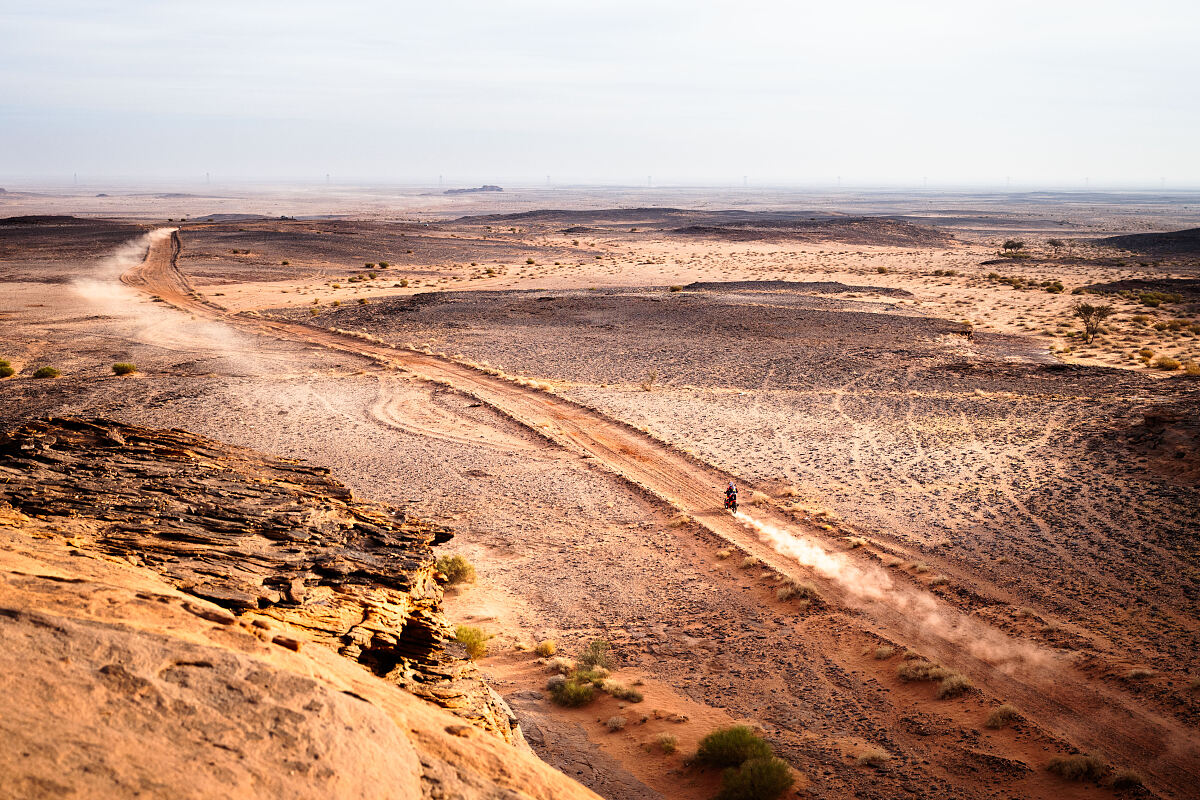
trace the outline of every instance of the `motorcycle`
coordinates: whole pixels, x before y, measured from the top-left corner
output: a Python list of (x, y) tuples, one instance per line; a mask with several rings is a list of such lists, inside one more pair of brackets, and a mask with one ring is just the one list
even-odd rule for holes
[(724, 505), (725, 508), (731, 510), (732, 514), (737, 514), (738, 506), (736, 494), (727, 494), (725, 498)]

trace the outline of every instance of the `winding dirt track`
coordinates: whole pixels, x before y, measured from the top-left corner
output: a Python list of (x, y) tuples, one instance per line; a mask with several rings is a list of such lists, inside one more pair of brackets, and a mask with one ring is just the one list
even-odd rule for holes
[[(304, 325), (243, 314), (231, 314), (198, 296), (176, 266), (181, 245), (178, 233), (153, 237), (144, 263), (120, 276), (122, 282), (194, 315), (224, 322), (242, 331), (361, 356), (470, 395), (566, 449), (588, 458), (689, 516), (710, 531), (794, 580), (814, 581), (813, 572), (777, 551), (748, 526), (719, 509), (720, 488), (731, 477), (622, 423), (560, 397), (495, 377), (454, 361)], [(1136, 698), (1092, 681), (1048, 650), (1014, 663), (1011, 653), (1031, 653), (1035, 649), (958, 612), (935, 596), (906, 587), (878, 600), (863, 599), (848, 582), (815, 577), (825, 596), (864, 611), (866, 617), (856, 620), (863, 628), (961, 671), (988, 694), (1017, 705), (1031, 722), (1082, 749), (1098, 752), (1115, 765), (1136, 767), (1145, 777), (1147, 786), (1167, 797), (1193, 797), (1200, 782), (1200, 750), (1195, 733), (1140, 706)], [(767, 506), (753, 509), (753, 518), (818, 544), (841, 559), (845, 547), (817, 528), (803, 525)], [(1005, 670), (972, 653), (988, 656), (979, 645), (982, 638), (991, 643), (990, 651), (1007, 651)], [(863, 560), (858, 566), (866, 572), (880, 569)], [(936, 609), (931, 613), (913, 613), (914, 605)]]

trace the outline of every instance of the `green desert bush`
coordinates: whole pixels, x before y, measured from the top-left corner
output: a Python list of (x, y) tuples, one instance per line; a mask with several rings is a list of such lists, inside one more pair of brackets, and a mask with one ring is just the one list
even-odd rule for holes
[(55, 368), (50, 366), (42, 366), (33, 373), (33, 377), (38, 379), (49, 378), (55, 378), (60, 376), (61, 372)]
[(487, 641), (489, 637), (478, 627), (459, 624), (455, 629), (455, 639), (464, 646), (470, 659), (476, 660), (485, 656), (487, 652)]
[(707, 735), (701, 740), (696, 756), (697, 761), (706, 765), (722, 767), (736, 767), (751, 759), (771, 758), (772, 754), (770, 745), (749, 727), (743, 724), (715, 730)]
[(716, 796), (716, 800), (775, 800), (783, 796), (793, 784), (794, 780), (786, 763), (776, 757), (751, 758), (738, 767), (726, 769), (723, 774), (721, 789)]
[(459, 554), (449, 554), (438, 557), (436, 564), (436, 570), (446, 577), (446, 582), (450, 584), (473, 583), (476, 579), (476, 571), (474, 567), (466, 558)]
[(120, 362), (112, 364), (112, 370), (115, 375), (127, 375), (137, 372), (137, 368), (134, 364), (126, 362)]
[(552, 680), (548, 685), (552, 700), (557, 704), (566, 707), (578, 707), (586, 705), (593, 701), (596, 695), (596, 689), (590, 682), (580, 682), (571, 678), (567, 678), (559, 680)]
[(0, 360), (0, 378), (5, 378), (10, 377), (15, 374), (15, 371), (7, 360)]
[(1108, 771), (1107, 767), (1101, 759), (1092, 755), (1077, 754), (1070, 756), (1053, 758), (1047, 765), (1047, 770), (1068, 780), (1077, 781), (1099, 781), (1104, 778)]
[(597, 667), (607, 670), (612, 669), (611, 647), (608, 641), (603, 639), (596, 639), (591, 641), (577, 659), (582, 666)]
[(992, 729), (1001, 729), (1021, 719), (1021, 715), (1017, 708), (1009, 704), (1002, 704), (991, 711), (985, 721), (985, 727)]
[(536, 644), (535, 651), (538, 656), (546, 658), (553, 656), (557, 651), (557, 644), (552, 640), (544, 640)]

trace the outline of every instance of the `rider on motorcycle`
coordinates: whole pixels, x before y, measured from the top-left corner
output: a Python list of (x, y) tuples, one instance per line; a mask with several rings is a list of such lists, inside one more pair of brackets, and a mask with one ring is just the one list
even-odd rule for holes
[(736, 509), (737, 503), (737, 489), (732, 481), (730, 481), (725, 491), (725, 507)]

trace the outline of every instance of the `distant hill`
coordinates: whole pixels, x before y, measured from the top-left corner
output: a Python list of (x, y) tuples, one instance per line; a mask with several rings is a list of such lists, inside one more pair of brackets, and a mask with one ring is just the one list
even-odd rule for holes
[(1171, 232), (1134, 234), (1110, 237), (1094, 240), (1094, 243), (1142, 253), (1162, 255), (1200, 255), (1200, 227)]
[(473, 193), (496, 192), (503, 192), (503, 188), (495, 185), (483, 185), (483, 186), (472, 188), (448, 189), (443, 193), (448, 195)]

